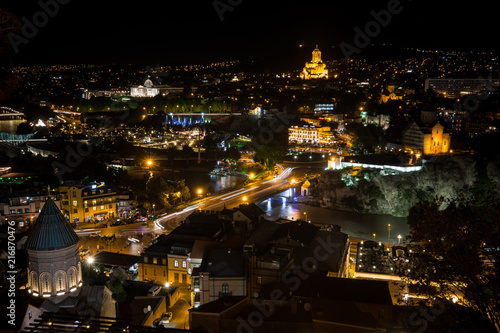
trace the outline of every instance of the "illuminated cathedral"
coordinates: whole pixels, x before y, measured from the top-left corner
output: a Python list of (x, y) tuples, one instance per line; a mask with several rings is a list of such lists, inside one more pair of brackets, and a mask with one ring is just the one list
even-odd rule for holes
[(312, 52), (312, 62), (306, 62), (305, 67), (300, 75), (301, 79), (310, 80), (308, 79), (328, 78), (328, 71), (326, 68), (326, 64), (323, 63), (321, 59), (321, 52), (316, 44), (316, 49)]
[(25, 245), (28, 256), (28, 292), (37, 297), (48, 297), (59, 296), (72, 293), (80, 289), (82, 285), (82, 272), (79, 249), (79, 238), (64, 216), (56, 205), (53, 200), (49, 198), (43, 207), (34, 225)]

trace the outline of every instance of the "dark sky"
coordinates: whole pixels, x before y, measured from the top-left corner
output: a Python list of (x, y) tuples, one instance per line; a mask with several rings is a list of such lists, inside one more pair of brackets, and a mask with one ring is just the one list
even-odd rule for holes
[[(369, 12), (385, 9), (392, 0), (346, 1), (330, 0), (326, 1), (312, 0), (301, 2), (274, 0), (254, 0), (232, 1), (241, 4), (224, 13), (225, 21), (221, 21), (213, 5), (214, 1), (156, 0), (128, 2), (121, 0), (66, 0), (67, 4), (61, 5), (56, 15), (25, 45), (20, 46), (20, 51), (15, 57), (17, 63), (60, 63), (139, 62), (168, 64), (172, 62), (199, 63), (206, 61), (271, 56), (281, 57), (299, 52), (298, 45), (303, 43), (308, 55), (317, 43), (325, 53), (340, 58), (339, 46), (341, 42), (353, 44), (354, 27), (364, 28), (372, 18)], [(371, 39), (375, 43), (390, 42), (406, 46), (450, 48), (458, 50), (481, 49), (493, 49), (498, 48), (496, 19), (497, 13), (491, 1), (481, 0), (470, 2), (427, 0), (400, 0), (401, 13), (393, 15), (388, 26), (382, 28), (380, 33)], [(30, 20), (41, 8), (37, 1), (22, 0), (0, 2), (0, 7), (14, 13), (20, 18), (24, 16)], [(224, 4), (229, 0), (219, 0)]]

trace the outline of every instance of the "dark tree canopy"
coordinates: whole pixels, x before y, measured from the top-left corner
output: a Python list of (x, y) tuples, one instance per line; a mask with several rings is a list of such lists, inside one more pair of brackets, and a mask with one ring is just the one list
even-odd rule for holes
[(432, 296), (456, 295), (460, 301), (478, 311), (494, 325), (500, 332), (500, 292), (499, 267), (498, 263), (500, 259), (500, 212), (498, 202), (490, 202), (485, 206), (483, 201), (481, 207), (475, 202), (458, 199), (447, 203), (447, 208), (440, 210), (442, 200), (420, 202), (410, 209), (408, 220), (411, 231), (411, 243), (410, 248), (414, 254), (411, 271), (407, 277), (416, 282), (420, 287)]

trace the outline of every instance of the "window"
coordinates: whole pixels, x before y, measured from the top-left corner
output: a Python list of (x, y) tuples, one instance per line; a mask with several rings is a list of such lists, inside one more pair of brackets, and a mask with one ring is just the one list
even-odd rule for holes
[(144, 262), (147, 263), (148, 263), (148, 257), (146, 256), (144, 256)]
[(88, 207), (88, 202), (86, 199), (84, 202), (84, 206), (85, 208)]
[(73, 200), (73, 206), (77, 206), (77, 201), (75, 200)]
[(179, 266), (178, 260), (174, 260), (174, 267), (178, 268)]
[(167, 264), (167, 262), (166, 258), (163, 258), (162, 260), (162, 264), (165, 265)]
[(76, 207), (74, 210), (73, 208), (73, 213), (76, 214), (78, 213), (78, 209)]
[(174, 280), (175, 282), (179, 282), (179, 273), (175, 273), (174, 276)]
[(229, 292), (229, 287), (227, 283), (224, 283), (222, 286), (222, 293), (224, 294), (228, 294)]
[(59, 291), (63, 290), (62, 279), (61, 275), (59, 275), (58, 280), (58, 289)]
[(102, 206), (101, 204), (100, 209), (103, 210), (105, 209), (103, 204)]
[(108, 206), (109, 209), (112, 209), (113, 207), (112, 203), (111, 205), (110, 203)]
[(78, 196), (76, 195), (76, 191), (73, 191), (72, 194), (73, 198), (74, 197)]
[(93, 211), (97, 211), (97, 207), (95, 205), (93, 208)]
[(50, 291), (49, 286), (49, 282), (47, 276), (44, 281), (45, 283), (44, 287), (45, 287), (44, 291), (45, 293), (49, 293)]
[(89, 208), (85, 208), (85, 212), (88, 213), (89, 212)]
[(262, 284), (262, 278), (263, 277), (259, 276), (257, 278), (257, 284)]
[(187, 266), (187, 265), (186, 261), (182, 261), (182, 268), (186, 268)]
[(155, 256), (153, 259), (153, 264), (157, 264), (157, 259)]
[(164, 269), (163, 273), (163, 277), (166, 277), (166, 271)]

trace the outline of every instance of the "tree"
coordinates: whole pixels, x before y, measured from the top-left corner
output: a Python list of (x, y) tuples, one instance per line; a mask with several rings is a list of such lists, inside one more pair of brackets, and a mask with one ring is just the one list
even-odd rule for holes
[[(479, 207), (475, 201), (467, 201), (459, 199), (446, 203), (441, 200), (420, 202), (410, 209), (408, 220), (411, 232), (411, 243), (409, 247), (414, 254), (411, 271), (407, 274), (407, 278), (414, 281), (431, 296), (437, 296), (449, 293), (463, 299), (465, 304), (478, 311), (494, 325), (500, 333), (500, 283), (499, 279), (500, 245), (500, 206), (497, 202)], [(448, 204), (445, 209), (440, 209), (444, 204)]]
[(234, 147), (230, 147), (230, 148), (226, 150), (223, 154), (223, 158), (235, 163), (241, 158), (241, 154), (238, 149)]
[(17, 135), (29, 134), (33, 133), (33, 129), (30, 125), (30, 124), (26, 122), (23, 122), (18, 125), (16, 132)]

